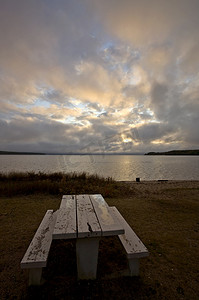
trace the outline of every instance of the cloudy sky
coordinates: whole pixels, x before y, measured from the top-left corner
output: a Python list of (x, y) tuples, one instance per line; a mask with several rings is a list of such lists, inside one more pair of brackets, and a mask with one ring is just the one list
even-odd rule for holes
[(175, 149), (199, 149), (199, 0), (61, 0), (0, 0), (0, 150), (59, 152), (134, 152), (165, 151)]

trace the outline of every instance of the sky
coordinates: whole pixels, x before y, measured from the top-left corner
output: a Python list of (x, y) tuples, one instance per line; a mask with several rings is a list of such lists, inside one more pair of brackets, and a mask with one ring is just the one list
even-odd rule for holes
[(199, 149), (199, 0), (60, 0), (0, 0), (0, 150), (17, 151), (57, 152), (62, 153), (74, 152), (79, 153), (143, 153), (151, 151), (167, 151), (175, 149)]

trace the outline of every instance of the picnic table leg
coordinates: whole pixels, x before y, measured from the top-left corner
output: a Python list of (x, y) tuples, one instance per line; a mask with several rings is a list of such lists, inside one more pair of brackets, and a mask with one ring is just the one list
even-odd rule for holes
[(128, 260), (129, 264), (130, 276), (139, 276), (139, 259), (137, 258), (129, 258)]
[(32, 268), (34, 269), (29, 269), (29, 286), (33, 285), (34, 286), (39, 286), (41, 284), (42, 268)]
[(96, 279), (97, 269), (98, 256), (99, 242), (99, 238), (79, 238), (81, 239), (77, 239), (76, 244), (77, 268), (78, 274), (78, 279)]

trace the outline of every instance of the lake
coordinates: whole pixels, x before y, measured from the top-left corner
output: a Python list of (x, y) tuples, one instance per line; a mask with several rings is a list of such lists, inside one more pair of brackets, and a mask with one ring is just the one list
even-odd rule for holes
[(112, 177), (116, 180), (124, 181), (135, 180), (136, 177), (140, 177), (143, 180), (157, 180), (161, 179), (172, 180), (199, 180), (199, 156), (156, 156), (134, 155), (89, 155), (0, 155), (0, 172), (6, 173), (11, 171), (22, 172), (43, 172), (47, 173), (54, 172), (62, 172), (66, 173), (71, 172), (84, 172), (101, 175), (105, 177)]

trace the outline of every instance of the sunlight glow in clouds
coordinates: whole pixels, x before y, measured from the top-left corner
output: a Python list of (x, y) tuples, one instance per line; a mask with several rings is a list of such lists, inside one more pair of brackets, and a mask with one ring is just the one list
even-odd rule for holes
[(199, 148), (199, 36), (199, 20), (198, 16), (199, 4), (198, 0), (138, 0), (108, 0), (83, 0), (67, 1), (39, 0), (21, 1), (3, 0), (0, 5), (0, 124), (1, 150), (59, 152), (142, 152), (178, 149), (194, 149)]

